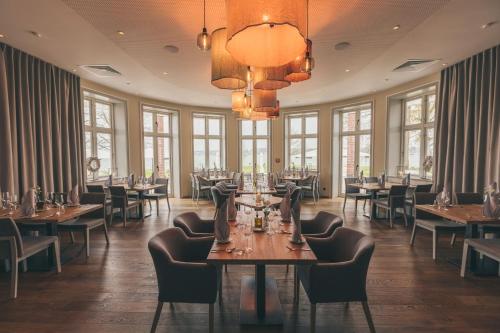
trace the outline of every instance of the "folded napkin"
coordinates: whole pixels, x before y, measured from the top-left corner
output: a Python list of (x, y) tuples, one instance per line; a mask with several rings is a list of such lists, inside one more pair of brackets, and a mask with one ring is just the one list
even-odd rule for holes
[(78, 185), (75, 185), (68, 195), (68, 203), (72, 205), (79, 205), (80, 203), (79, 194), (79, 190)]
[(270, 189), (274, 189), (274, 178), (272, 173), (269, 173), (268, 176), (268, 188)]
[(280, 208), (281, 218), (283, 222), (290, 222), (291, 220), (291, 190), (287, 188), (287, 191), (280, 204)]
[(230, 229), (228, 221), (228, 202), (227, 198), (222, 198), (223, 201), (218, 212), (214, 222), (214, 231), (216, 240), (221, 243), (225, 243), (229, 241)]
[(21, 206), (21, 211), (24, 217), (25, 216), (31, 216), (35, 213), (36, 209), (36, 194), (34, 190), (35, 189), (29, 189), (25, 194), (22, 199)]
[(364, 173), (362, 169), (359, 174), (359, 182), (362, 183), (363, 183), (363, 177)]
[(500, 218), (500, 194), (497, 189), (497, 183), (493, 182), (486, 190), (486, 194), (485, 199), (483, 206), (483, 215), (489, 217)]
[(133, 178), (135, 178), (133, 173), (131, 173), (128, 177), (128, 185), (129, 187), (133, 187), (135, 184), (135, 179)]
[(231, 191), (231, 194), (229, 195), (228, 212), (228, 220), (231, 221), (236, 221), (237, 215), (237, 210), (235, 204), (235, 191)]
[(242, 172), (240, 176), (238, 187), (238, 189), (243, 190), (244, 188), (244, 173)]
[(294, 229), (291, 238), (291, 242), (296, 243), (301, 243), (302, 241), (301, 228), (301, 217), (300, 219), (301, 211), (301, 205), (300, 200), (296, 200), (293, 207), (291, 209), (291, 214), (294, 225)]
[(436, 200), (439, 205), (446, 205), (450, 204), (451, 200), (446, 186), (444, 186), (442, 191), (437, 195)]
[(386, 185), (385, 184), (385, 173), (382, 173), (378, 180), (378, 184), (382, 186)]

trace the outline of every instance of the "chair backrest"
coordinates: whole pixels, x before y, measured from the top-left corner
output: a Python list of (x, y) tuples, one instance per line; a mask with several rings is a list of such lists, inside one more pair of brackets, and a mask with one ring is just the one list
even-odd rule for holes
[(87, 184), (86, 187), (87, 187), (87, 191), (93, 193), (104, 193), (104, 186), (102, 185), (91, 185)]
[(155, 180), (155, 184), (158, 184), (165, 185), (161, 187), (154, 190), (155, 193), (163, 194), (167, 194), (168, 192), (168, 187), (169, 179), (167, 178), (156, 178)]
[(314, 182), (316, 176), (314, 175), (310, 175), (305, 178), (306, 179), (301, 180), (299, 185), (301, 185), (312, 186)]
[(83, 218), (105, 218), (106, 214), (106, 206), (105, 208), (106, 202), (106, 194), (104, 193), (93, 193), (87, 192), (81, 194), (80, 201), (81, 204), (98, 204), (102, 205), (102, 208), (92, 212), (82, 215)]
[[(10, 218), (0, 218), (0, 237), (13, 237), (15, 240), (17, 251), (17, 256), (20, 257), (24, 255), (22, 238), (18, 228), (14, 221)], [(0, 241), (0, 244), (4, 244), (0, 248), (4, 254), (6, 241)]]
[(366, 183), (378, 183), (378, 177), (372, 176), (368, 176), (370, 177), (364, 177), (365, 184)]
[[(427, 205), (432, 204), (436, 201), (437, 193), (433, 193), (429, 192), (430, 193), (422, 192), (415, 192), (414, 195), (415, 205)], [(415, 209), (415, 217), (419, 219), (439, 219), (441, 218), (437, 216), (417, 209), (416, 211)]]
[(196, 182), (195, 177), (196, 176), (192, 174), (194, 173), (191, 173), (189, 174), (190, 178), (192, 187), (195, 188)]
[(343, 219), (340, 217), (332, 213), (324, 211), (319, 211), (313, 220), (315, 234), (325, 233), (328, 232), (330, 236), (335, 229), (343, 225)]
[(360, 193), (360, 189), (359, 188), (350, 186), (352, 184), (357, 183), (359, 179), (355, 177), (346, 177), (345, 179), (344, 177), (345, 185), (345, 193)]
[(238, 184), (240, 180), (241, 177), (241, 173), (237, 172), (234, 172), (232, 178), (232, 180), (234, 184)]
[(404, 196), (408, 187), (407, 185), (392, 185), (389, 191), (389, 196)]
[(127, 191), (126, 191), (124, 186), (110, 186), (109, 188), (111, 196), (112, 202), (113, 207), (119, 208), (120, 207), (127, 206), (128, 204), (128, 200)]
[(456, 203), (459, 204), (482, 204), (484, 201), (483, 195), (479, 193), (469, 192), (457, 192), (456, 194), (455, 192)]
[(414, 192), (427, 192), (427, 193), (431, 191), (433, 184), (419, 184), (415, 186)]

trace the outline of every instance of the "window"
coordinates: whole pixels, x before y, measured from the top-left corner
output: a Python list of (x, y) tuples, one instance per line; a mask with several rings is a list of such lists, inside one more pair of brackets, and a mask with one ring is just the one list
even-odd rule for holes
[(365, 176), (371, 175), (371, 141), (372, 107), (371, 103), (359, 105), (339, 109), (340, 123), (340, 157), (341, 161), (340, 166), (341, 170), (339, 183), (341, 188), (340, 192), (343, 193), (345, 188), (344, 178), (349, 177), (357, 177), (361, 170)]
[(215, 114), (193, 114), (193, 166), (195, 171), (203, 169), (217, 168), (219, 169), (225, 167), (225, 129), (224, 116)]
[(254, 121), (250, 120), (240, 120), (240, 170), (245, 173), (249, 174), (258, 173), (265, 173), (269, 172), (270, 162), (270, 120), (264, 120)]
[(302, 168), (308, 167), (311, 170), (318, 170), (318, 115), (315, 111), (308, 113), (287, 115), (285, 125), (286, 138), (286, 163), (289, 167)]
[(403, 100), (403, 115), (402, 119), (403, 123), (402, 140), (402, 163), (406, 173), (422, 177), (432, 177), (432, 170), (425, 171), (422, 164), (427, 156), (433, 156), (434, 144), (434, 129), (435, 107), (436, 97), (435, 93), (429, 93), (420, 96), (408, 98)]
[(114, 129), (114, 111), (113, 104), (96, 98), (85, 97), (84, 100), (84, 116), (85, 138), (85, 158), (96, 157), (100, 160), (100, 169), (96, 172), (91, 172), (87, 170), (87, 179), (97, 179), (106, 177), (112, 174), (115, 169)]
[[(143, 106), (143, 119), (144, 160), (144, 176), (151, 177), (156, 171), (156, 177), (171, 179), (172, 175), (172, 133), (173, 115), (172, 111), (147, 106)], [(172, 180), (169, 183), (169, 192), (171, 189)]]

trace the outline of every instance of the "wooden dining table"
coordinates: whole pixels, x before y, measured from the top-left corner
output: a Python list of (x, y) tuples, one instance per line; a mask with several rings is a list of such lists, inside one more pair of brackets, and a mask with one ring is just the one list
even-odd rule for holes
[(268, 196), (267, 200), (270, 202), (265, 203), (263, 197), (261, 201), (256, 201), (256, 195), (249, 195), (245, 194), (235, 198), (235, 204), (238, 206), (246, 206), (258, 211), (263, 209), (269, 206), (274, 206), (280, 204), (283, 198), (279, 197), (276, 197), (268, 195)]
[[(241, 283), (240, 308), (240, 324), (247, 325), (279, 325), (283, 323), (283, 311), (279, 297), (276, 279), (266, 275), (266, 265), (305, 265), (317, 262), (317, 258), (305, 240), (301, 246), (290, 243), (290, 234), (293, 230), (293, 224), (280, 224), (280, 216), (271, 216), (270, 219), (277, 219), (272, 223), (280, 228), (277, 233), (270, 235), (265, 232), (254, 232), (249, 236), (248, 241), (253, 251), (246, 253), (237, 250), (246, 247), (246, 241), (244, 233), (237, 228), (238, 223), (242, 223), (246, 217), (253, 220), (253, 215), (246, 215), (239, 211), (235, 222), (230, 222), (230, 244), (220, 244), (215, 241), (207, 258), (207, 262), (218, 265), (255, 265), (255, 276), (243, 276)], [(229, 254), (225, 249), (234, 249)]]
[[(479, 204), (459, 204), (455, 205), (451, 205), (446, 207), (434, 205), (416, 205), (415, 209), (428, 213), (465, 225), (466, 229), (465, 238), (478, 238), (478, 226), (482, 224), (496, 224), (500, 225), (500, 219), (498, 218), (488, 217), (484, 216), (482, 211), (483, 205)], [(470, 266), (472, 271), (476, 271), (477, 254), (474, 250), (470, 250)]]

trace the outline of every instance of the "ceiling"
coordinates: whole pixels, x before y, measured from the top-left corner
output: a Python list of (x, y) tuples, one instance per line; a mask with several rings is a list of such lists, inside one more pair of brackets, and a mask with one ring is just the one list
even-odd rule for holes
[[(198, 51), (195, 40), (202, 27), (202, 0), (17, 0), (1, 0), (0, 5), (0, 31), (5, 37), (0, 40), (68, 70), (75, 70), (81, 77), (133, 94), (187, 105), (230, 107), (230, 92), (215, 88), (210, 83), (210, 54)], [(500, 23), (483, 30), (481, 26), (487, 22), (500, 21), (500, 0), (310, 0), (310, 30), (316, 66), (311, 79), (279, 91), (278, 96), (283, 107), (315, 104), (363, 95), (388, 88), (439, 71), (443, 63), (451, 64), (482, 50), (500, 43)], [(225, 6), (223, 0), (207, 0), (207, 28), (211, 31), (225, 25)], [(407, 60), (417, 58), (441, 59), (437, 63), (419, 72), (392, 72), (394, 68)], [(85, 64), (109, 64), (122, 73), (118, 78), (100, 78), (78, 67)], [(342, 51), (335, 50), (334, 45), (346, 41), (352, 46)], [(164, 45), (176, 45), (179, 49), (178, 54), (166, 51)], [(42, 37), (35, 37), (28, 31), (37, 31)], [(397, 25), (401, 26), (397, 31), (392, 28)], [(116, 31), (123, 31), (125, 35), (119, 35)]]

